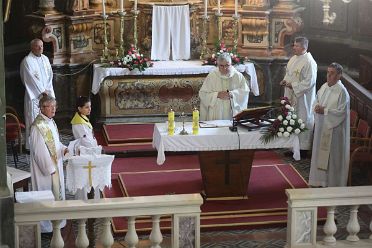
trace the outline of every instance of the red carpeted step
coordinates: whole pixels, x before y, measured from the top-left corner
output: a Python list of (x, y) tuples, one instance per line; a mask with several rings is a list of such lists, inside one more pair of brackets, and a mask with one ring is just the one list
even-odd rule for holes
[(151, 142), (152, 140), (153, 132), (154, 128), (154, 124), (138, 124), (116, 123), (110, 124), (103, 124), (103, 132), (105, 137), (108, 144), (120, 144), (140, 142)]

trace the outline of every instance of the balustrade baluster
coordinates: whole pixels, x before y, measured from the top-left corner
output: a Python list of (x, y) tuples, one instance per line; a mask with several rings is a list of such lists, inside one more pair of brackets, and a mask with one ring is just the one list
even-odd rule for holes
[(128, 217), (128, 231), (125, 237), (125, 240), (129, 248), (135, 248), (139, 241), (138, 236), (136, 232), (135, 225), (135, 217)]
[(110, 218), (104, 218), (103, 221), (102, 225), (101, 242), (104, 248), (109, 248), (114, 244), (114, 240), (111, 231), (111, 225)]
[(87, 236), (86, 229), (86, 219), (81, 219), (79, 220), (78, 221), (78, 233), (77, 237), (75, 241), (75, 246), (78, 248), (85, 248), (89, 246), (89, 240)]
[(62, 220), (54, 220), (56, 221), (52, 221), (53, 227), (53, 235), (51, 240), (50, 247), (55, 248), (63, 248), (64, 246), (64, 242), (61, 233), (60, 225), (62, 222)]
[(327, 208), (327, 219), (325, 224), (323, 228), (324, 232), (326, 235), (323, 240), (326, 244), (327, 245), (335, 245), (336, 241), (335, 237), (333, 236), (337, 231), (337, 227), (335, 223), (334, 216), (335, 211), (335, 206), (332, 206)]
[(154, 215), (152, 218), (152, 230), (149, 238), (151, 242), (151, 248), (161, 248), (160, 244), (163, 240), (162, 234), (160, 228), (160, 215)]
[(347, 225), (347, 230), (349, 234), (346, 239), (346, 240), (355, 242), (358, 241), (359, 241), (359, 237), (357, 235), (360, 230), (360, 226), (358, 220), (358, 214), (357, 216), (359, 206), (357, 205), (353, 206), (352, 205), (350, 212), (350, 216), (349, 221)]

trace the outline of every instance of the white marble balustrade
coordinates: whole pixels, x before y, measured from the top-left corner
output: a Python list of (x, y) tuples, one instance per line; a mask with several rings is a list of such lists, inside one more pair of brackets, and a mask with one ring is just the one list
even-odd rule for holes
[[(288, 200), (287, 244), (285, 248), (309, 248), (332, 247), (356, 247), (361, 248), (368, 247), (372, 247), (372, 222), (370, 217), (367, 221), (370, 223), (369, 227), (371, 234), (368, 239), (359, 239), (358, 234), (360, 230), (360, 225), (358, 221), (358, 209), (360, 205), (372, 205), (372, 186), (359, 186), (355, 187), (340, 187), (318, 188), (294, 189), (286, 189)], [(337, 227), (334, 216), (335, 210), (337, 206), (349, 206), (349, 220), (346, 228), (348, 235), (345, 240), (336, 240), (335, 235), (337, 231)], [(327, 217), (326, 222), (323, 227), (324, 237), (322, 240), (317, 240), (317, 213), (319, 207), (327, 207)]]
[(139, 241), (135, 228), (135, 221), (137, 216), (152, 216), (152, 230), (149, 238), (152, 248), (159, 248), (163, 239), (160, 227), (160, 217), (163, 215), (172, 215), (172, 248), (182, 247), (182, 242), (192, 243), (195, 248), (200, 248), (200, 207), (203, 202), (202, 197), (198, 194), (184, 194), (182, 195), (164, 195), (158, 196), (136, 197), (107, 198), (103, 199), (82, 201), (78, 200), (56, 201), (47, 201), (27, 203), (15, 203), (15, 239), (16, 247), (19, 248), (19, 226), (36, 225), (37, 229), (36, 237), (37, 247), (41, 247), (41, 243), (39, 221), (44, 220), (51, 220), (53, 223), (53, 235), (50, 246), (54, 248), (64, 247), (64, 243), (59, 226), (60, 221), (66, 219), (78, 220), (78, 232), (75, 243), (78, 248), (88, 247), (89, 243), (86, 232), (86, 219), (91, 218), (98, 218), (102, 219), (101, 233), (97, 234), (100, 238), (100, 243), (105, 247), (112, 247), (114, 240), (111, 231), (111, 217), (127, 217), (128, 221), (128, 230), (124, 239), (129, 247), (136, 247)]

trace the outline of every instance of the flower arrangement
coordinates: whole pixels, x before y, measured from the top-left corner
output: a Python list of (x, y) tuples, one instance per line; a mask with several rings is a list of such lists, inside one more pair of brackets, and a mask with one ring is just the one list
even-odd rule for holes
[(247, 59), (246, 57), (242, 57), (234, 51), (231, 49), (229, 49), (226, 47), (224, 42), (219, 42), (221, 43), (216, 43), (215, 51), (210, 57), (203, 61), (203, 65), (217, 65), (217, 59), (220, 54), (225, 53), (229, 53), (231, 57), (232, 61), (232, 65), (241, 64), (243, 64)]
[(130, 70), (136, 69), (136, 68), (141, 72), (145, 70), (145, 69), (153, 66), (153, 64), (150, 59), (146, 57), (137, 50), (134, 45), (131, 45), (130, 49), (128, 50), (126, 55), (113, 61), (110, 61), (108, 66), (111, 67), (120, 67), (127, 68)]
[(266, 144), (278, 137), (288, 137), (293, 134), (297, 135), (307, 130), (306, 126), (302, 119), (298, 118), (298, 117), (290, 103), (287, 97), (282, 97), (280, 103), (281, 105), (280, 109), (279, 114), (270, 127), (263, 131), (262, 130), (263, 134), (260, 139), (262, 142)]

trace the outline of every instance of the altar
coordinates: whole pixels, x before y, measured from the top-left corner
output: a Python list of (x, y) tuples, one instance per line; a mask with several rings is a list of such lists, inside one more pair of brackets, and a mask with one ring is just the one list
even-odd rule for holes
[[(239, 127), (237, 132), (231, 132), (228, 127), (208, 128), (199, 128), (199, 135), (180, 135), (179, 133), (183, 128), (181, 123), (176, 124), (175, 134), (171, 136), (168, 135), (166, 123), (157, 123), (154, 128), (153, 139), (153, 147), (157, 149), (158, 153), (157, 158), (157, 164), (162, 165), (166, 160), (165, 152), (168, 151), (178, 152), (183, 151), (198, 151), (201, 171), (203, 180), (204, 192), (207, 198), (234, 197), (246, 197), (247, 193), (251, 168), (255, 150), (262, 149), (289, 148), (293, 150), (293, 157), (296, 161), (300, 159), (300, 149), (298, 135), (292, 135), (288, 137), (277, 138), (266, 144), (260, 140), (261, 134), (258, 130), (254, 131), (249, 131), (245, 128)], [(192, 133), (192, 123), (185, 123), (185, 129), (188, 133)]]
[[(201, 61), (156, 61), (153, 66), (142, 72), (125, 68), (111, 67), (103, 67), (100, 65), (94, 65), (94, 70), (92, 86), (91, 90), (93, 94), (99, 93), (100, 103), (100, 117), (102, 122), (109, 122), (115, 119), (123, 122), (138, 121), (155, 121), (159, 122), (171, 108), (177, 112), (191, 113), (194, 107), (199, 108), (200, 102), (198, 94), (201, 86), (208, 73), (217, 67), (209, 65), (203, 66)], [(253, 63), (245, 63), (234, 67), (241, 72), (247, 79), (251, 93), (255, 96), (259, 95), (259, 89), (255, 67)]]

